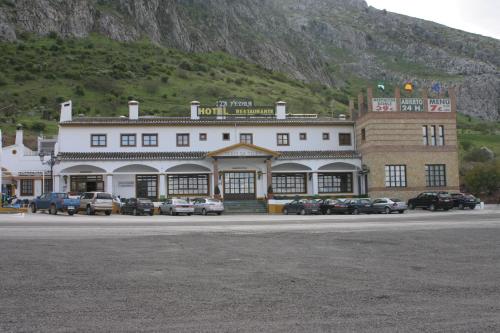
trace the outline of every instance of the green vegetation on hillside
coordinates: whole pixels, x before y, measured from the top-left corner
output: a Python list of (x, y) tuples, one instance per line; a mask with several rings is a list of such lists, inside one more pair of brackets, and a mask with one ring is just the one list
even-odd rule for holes
[(187, 53), (158, 46), (146, 40), (132, 43), (121, 43), (96, 35), (82, 39), (61, 39), (55, 33), (43, 38), (24, 33), (18, 43), (0, 43), (0, 118), (5, 133), (11, 135), (17, 123), (23, 123), (32, 139), (39, 132), (55, 135), (59, 113), (59, 103), (69, 99), (73, 100), (74, 114), (114, 116), (127, 114), (127, 100), (134, 99), (141, 101), (141, 115), (188, 115), (190, 101), (195, 99), (206, 105), (214, 105), (216, 100), (220, 98), (236, 96), (253, 98), (256, 104), (272, 105), (279, 100), (286, 100), (291, 113), (322, 113), (326, 114), (346, 112), (349, 92), (339, 90), (314, 83), (310, 84), (291, 79), (283, 73), (271, 71), (220, 52), (210, 53)]

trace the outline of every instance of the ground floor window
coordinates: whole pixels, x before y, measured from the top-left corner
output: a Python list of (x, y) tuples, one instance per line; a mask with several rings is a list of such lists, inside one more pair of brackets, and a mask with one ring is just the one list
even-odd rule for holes
[(318, 193), (353, 193), (353, 180), (352, 173), (318, 173)]
[(209, 174), (180, 175), (172, 174), (167, 176), (168, 182), (168, 196), (183, 195), (209, 195)]
[(272, 186), (274, 193), (283, 193), (281, 194), (290, 193), (307, 193), (306, 184), (306, 173), (272, 173)]
[(79, 175), (77, 176), (70, 176), (70, 191), (78, 193), (90, 192), (99, 191), (104, 191), (104, 184), (102, 175)]
[(48, 178), (45, 178), (44, 183), (44, 189), (43, 187), (44, 193), (54, 192), (53, 191), (52, 179)]
[(385, 186), (388, 187), (406, 187), (406, 166), (404, 165), (386, 165), (385, 168)]
[(158, 175), (136, 175), (136, 198), (148, 198), (152, 200), (156, 200), (158, 196)]
[(426, 183), (427, 187), (441, 187), (446, 186), (446, 166), (443, 164), (435, 164), (431, 165), (427, 165), (425, 166), (426, 178)]
[(21, 179), (20, 184), (20, 195), (23, 196), (33, 196), (34, 194), (34, 180), (32, 179)]

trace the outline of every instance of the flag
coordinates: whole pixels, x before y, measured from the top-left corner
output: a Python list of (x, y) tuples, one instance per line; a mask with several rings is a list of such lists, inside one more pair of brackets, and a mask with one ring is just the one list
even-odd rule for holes
[(435, 94), (439, 94), (441, 91), (441, 87), (439, 82), (437, 82), (433, 84), (431, 88), (431, 91), (437, 93)]
[(379, 82), (377, 86), (378, 89), (382, 91), (385, 91), (385, 86), (383, 82)]
[(408, 82), (404, 84), (404, 90), (411, 93), (413, 90), (413, 84), (410, 82)]

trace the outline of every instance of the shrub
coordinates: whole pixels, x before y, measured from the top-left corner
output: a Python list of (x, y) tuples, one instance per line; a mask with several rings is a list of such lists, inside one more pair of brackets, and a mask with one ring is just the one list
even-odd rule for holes
[(159, 83), (157, 81), (149, 80), (151, 81), (146, 81), (144, 84), (144, 88), (147, 93), (153, 95), (158, 92), (159, 87)]
[(31, 124), (30, 128), (34, 131), (39, 132), (43, 132), (45, 130), (46, 126), (46, 124), (44, 122), (36, 121), (35, 122)]
[(475, 194), (485, 193), (492, 194), (500, 188), (500, 161), (495, 163), (489, 163), (481, 164), (473, 168), (466, 173), (464, 178), (467, 189), (471, 192)]
[(491, 158), (491, 157), (485, 149), (478, 148), (474, 148), (465, 155), (464, 158), (465, 161), (474, 162), (486, 162), (492, 159)]
[(192, 66), (189, 62), (185, 61), (183, 61), (183, 62), (179, 64), (179, 68), (184, 70), (191, 71), (193, 70)]

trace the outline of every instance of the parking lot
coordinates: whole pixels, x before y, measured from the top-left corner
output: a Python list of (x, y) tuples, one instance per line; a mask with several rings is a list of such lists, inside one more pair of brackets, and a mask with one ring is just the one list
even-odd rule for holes
[(273, 215), (173, 216), (136, 217), (132, 216), (73, 216), (40, 214), (0, 215), (0, 331), (158, 331), (181, 332), (204, 331), (276, 331), (283, 332), (346, 331), (499, 331), (500, 325), (500, 207), (492, 206), (484, 210), (439, 212), (417, 210), (401, 215), (317, 216)]

